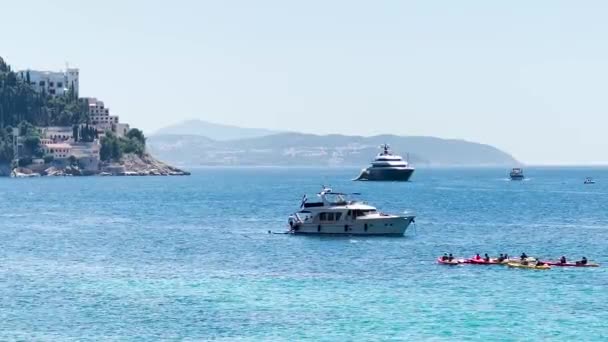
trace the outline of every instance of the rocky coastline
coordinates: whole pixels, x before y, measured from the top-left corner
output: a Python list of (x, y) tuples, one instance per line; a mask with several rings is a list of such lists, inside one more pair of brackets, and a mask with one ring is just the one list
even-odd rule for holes
[(162, 162), (147, 154), (140, 156), (133, 154), (126, 154), (118, 162), (107, 162), (101, 163), (98, 171), (83, 170), (77, 165), (52, 165), (48, 164), (34, 165), (27, 167), (16, 167), (11, 170), (9, 166), (0, 167), (0, 176), (8, 176), (16, 178), (25, 178), (47, 176), (149, 176), (181, 176), (190, 175), (189, 172), (169, 165)]

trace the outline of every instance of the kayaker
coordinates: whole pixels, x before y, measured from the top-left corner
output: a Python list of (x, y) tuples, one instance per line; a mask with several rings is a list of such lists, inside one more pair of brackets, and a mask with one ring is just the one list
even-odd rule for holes
[(567, 262), (567, 260), (565, 256), (562, 256), (560, 259), (560, 263), (562, 264), (566, 264)]
[(586, 265), (588, 261), (586, 257), (583, 257), (581, 260), (576, 262), (577, 265)]
[(480, 254), (478, 252), (475, 257), (475, 260), (481, 260)]
[(528, 258), (527, 254), (526, 253), (522, 253), (520, 257), (522, 261)]
[(537, 259), (536, 262), (536, 266), (542, 266), (545, 264), (541, 261), (539, 260), (541, 259)]
[(448, 261), (453, 261), (454, 259), (453, 255), (452, 254), (451, 252), (448, 257)]
[(501, 262), (505, 260), (505, 259), (502, 253), (501, 253), (498, 258), (498, 262)]
[(484, 255), (484, 260), (485, 262), (489, 262), (490, 260), (490, 258), (486, 252)]
[(448, 259), (448, 255), (449, 254), (445, 253), (444, 254), (441, 258), (442, 261), (447, 261)]

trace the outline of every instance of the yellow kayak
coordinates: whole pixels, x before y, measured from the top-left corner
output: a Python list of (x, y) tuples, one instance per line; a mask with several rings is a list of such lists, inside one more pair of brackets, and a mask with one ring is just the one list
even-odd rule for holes
[(513, 268), (518, 268), (533, 269), (542, 270), (551, 269), (551, 266), (544, 264), (546, 265), (539, 265), (541, 266), (533, 265), (523, 265), (519, 263), (515, 263), (511, 262), (507, 264), (507, 266)]

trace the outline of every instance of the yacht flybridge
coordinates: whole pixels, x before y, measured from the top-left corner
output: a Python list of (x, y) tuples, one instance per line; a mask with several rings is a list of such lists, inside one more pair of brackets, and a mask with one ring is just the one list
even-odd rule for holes
[(334, 192), (329, 187), (323, 187), (322, 191), (316, 195), (320, 198), (320, 202), (308, 202), (306, 196), (302, 199), (300, 210), (290, 216), (288, 222), (290, 226), (290, 232), (294, 234), (329, 234), (352, 235), (384, 235), (403, 236), (410, 223), (414, 222), (415, 214), (405, 214), (401, 216), (382, 213), (367, 203), (348, 199), (348, 195), (358, 195), (357, 193), (349, 194)]
[(401, 156), (392, 154), (392, 153), (388, 144), (381, 145), (382, 150), (376, 157), (368, 168), (362, 170), (359, 176), (354, 180), (383, 181), (408, 181), (412, 175), (415, 169), (409, 165), (408, 161), (404, 160)]
[(523, 169), (519, 168), (513, 168), (509, 174), (510, 179), (513, 180), (523, 180), (524, 178), (524, 176)]

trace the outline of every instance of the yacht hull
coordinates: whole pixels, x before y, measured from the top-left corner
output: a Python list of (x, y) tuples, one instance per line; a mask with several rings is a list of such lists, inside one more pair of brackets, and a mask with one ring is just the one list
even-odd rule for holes
[(377, 236), (403, 236), (409, 226), (414, 220), (414, 216), (407, 216), (405, 217), (376, 218), (366, 219), (359, 219), (348, 222), (325, 224), (306, 223), (295, 226), (292, 230), (293, 234), (304, 235), (354, 235)]
[(364, 169), (356, 180), (361, 181), (409, 181), (409, 180), (414, 172), (414, 168), (409, 167), (407, 168), (379, 168), (369, 167), (371, 168)]

